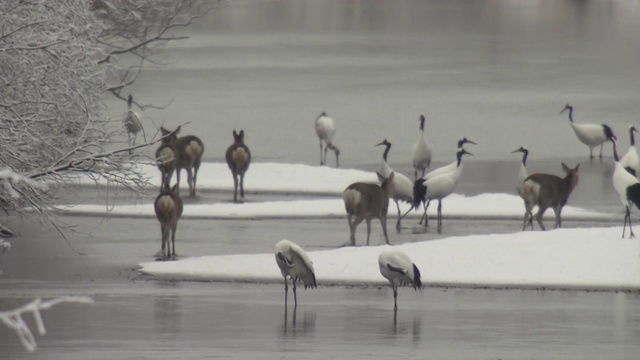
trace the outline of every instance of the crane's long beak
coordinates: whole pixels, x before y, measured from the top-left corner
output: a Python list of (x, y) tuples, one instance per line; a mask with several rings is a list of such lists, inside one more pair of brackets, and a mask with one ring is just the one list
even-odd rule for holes
[(386, 145), (386, 142), (385, 144), (386, 141), (383, 141), (375, 145), (376, 146)]
[(467, 141), (465, 142), (475, 145), (476, 145), (478, 144), (473, 141), (467, 139)]
[(522, 152), (522, 148), (519, 148), (515, 150), (510, 153)]

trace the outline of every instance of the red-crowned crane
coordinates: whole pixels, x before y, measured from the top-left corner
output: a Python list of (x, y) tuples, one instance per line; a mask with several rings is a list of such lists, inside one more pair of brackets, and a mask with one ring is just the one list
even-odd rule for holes
[(615, 167), (612, 176), (613, 185), (620, 198), (622, 205), (625, 206), (625, 214), (622, 237), (624, 238), (627, 221), (629, 222), (630, 234), (630, 238), (634, 237), (634, 234), (632, 230), (630, 209), (634, 205), (640, 210), (640, 183), (636, 177), (631, 174), (620, 164), (616, 148), (616, 143), (614, 139), (613, 144), (613, 148), (615, 163)]
[(393, 248), (382, 250), (378, 258), (379, 269), (382, 276), (388, 280), (393, 290), (394, 300), (394, 310), (397, 310), (397, 287), (409, 283), (415, 290), (422, 289), (421, 274), (418, 268), (404, 252)]
[[(422, 179), (426, 180), (432, 177), (440, 175), (445, 173), (455, 171), (458, 166), (457, 159), (452, 162), (448, 164), (435, 169), (424, 175)], [(471, 144), (476, 145), (478, 144), (464, 137), (457, 142), (456, 150), (462, 148), (463, 148), (464, 144)]]
[(590, 159), (594, 159), (593, 152), (593, 148), (599, 146), (600, 146), (600, 152), (599, 157), (602, 158), (602, 150), (604, 142), (617, 139), (611, 128), (605, 124), (598, 125), (596, 124), (583, 124), (575, 123), (573, 119), (573, 107), (567, 103), (560, 113), (561, 114), (568, 109), (569, 115), (570, 124), (577, 137), (581, 142), (589, 147), (590, 151)]
[(414, 180), (418, 178), (418, 171), (421, 171), (421, 176), (425, 176), (425, 170), (430, 167), (432, 156), (432, 152), (430, 147), (426, 139), (424, 131), (424, 127), (426, 119), (424, 115), (420, 115), (419, 121), (420, 123), (420, 131), (418, 140), (413, 147), (412, 158), (414, 170)]
[[(426, 213), (431, 200), (438, 200), (437, 219), (437, 224), (438, 232), (441, 232), (442, 224), (442, 200), (453, 192), (461, 176), (463, 168), (462, 163), (462, 158), (464, 154), (473, 155), (461, 147), (456, 153), (457, 165), (454, 171), (449, 172), (426, 179), (422, 178), (415, 181), (413, 190), (414, 196), (414, 206), (417, 209), (421, 203), (426, 203), (424, 207), (424, 217), (427, 217)], [(428, 222), (425, 219), (425, 228)]]
[[(516, 182), (516, 189), (518, 194), (525, 202), (525, 210), (526, 208), (526, 200), (523, 193), (523, 185), (525, 180), (528, 176), (528, 173), (526, 169), (526, 163), (529, 152), (527, 148), (521, 146), (521, 147), (511, 152), (514, 153), (521, 152), (523, 155)], [(533, 215), (531, 211), (525, 213), (523, 224), (523, 232), (526, 228), (527, 221), (531, 226), (532, 231), (533, 229), (533, 223), (532, 221)]]
[(385, 150), (382, 156), (382, 161), (380, 167), (379, 172), (384, 178), (388, 178), (391, 173), (395, 173), (393, 180), (393, 190), (388, 196), (393, 199), (397, 207), (398, 219), (396, 225), (396, 229), (399, 231), (401, 227), (401, 220), (413, 209), (410, 205), (408, 211), (402, 214), (399, 206), (399, 202), (405, 202), (409, 204), (413, 204), (413, 182), (406, 176), (393, 170), (388, 164), (387, 158), (393, 143), (386, 139), (374, 146), (385, 146)]
[(619, 162), (626, 170), (637, 178), (640, 174), (640, 158), (636, 149), (635, 146), (634, 132), (638, 132), (634, 126), (630, 124), (629, 128), (630, 142), (630, 146), (628, 150), (622, 157)]
[[(339, 159), (340, 151), (338, 147), (333, 144), (333, 140), (335, 133), (335, 124), (333, 119), (326, 114), (326, 112), (322, 112), (315, 120), (315, 127), (316, 135), (318, 136), (320, 145), (320, 165), (326, 165), (326, 157), (328, 149), (330, 149), (335, 153), (336, 159), (336, 167), (339, 167)], [(323, 140), (325, 144), (324, 151), (323, 149)]]
[(300, 280), (304, 283), (305, 289), (317, 287), (315, 274), (313, 264), (306, 252), (294, 242), (285, 239), (278, 242), (275, 246), (275, 254), (276, 262), (280, 270), (285, 282), (285, 307), (287, 303), (288, 291), (288, 277), (292, 280), (293, 286), (294, 302), (297, 308), (296, 282)]
[[(136, 143), (136, 138), (138, 133), (142, 130), (143, 132), (144, 141), (146, 142), (146, 135), (144, 134), (144, 130), (140, 121), (140, 114), (136, 112), (132, 109), (133, 99), (132, 95), (130, 93), (128, 96), (127, 103), (128, 109), (126, 113), (124, 114), (123, 119), (124, 126), (128, 136), (128, 147), (134, 147)], [(132, 149), (129, 149), (129, 154), (132, 154)]]

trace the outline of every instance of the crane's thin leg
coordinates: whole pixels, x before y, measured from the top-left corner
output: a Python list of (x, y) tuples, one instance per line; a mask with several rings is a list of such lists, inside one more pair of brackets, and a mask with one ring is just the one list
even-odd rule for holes
[(394, 310), (397, 310), (397, 288), (396, 286), (392, 286), (394, 297)]
[(625, 217), (624, 221), (622, 238), (624, 238), (625, 234), (627, 221), (629, 222), (630, 232), (630, 238), (633, 238), (634, 236), (631, 225), (631, 221), (630, 210), (628, 206), (626, 208)]
[(442, 216), (441, 211), (442, 205), (441, 200), (438, 201), (437, 218), (437, 227), (438, 233), (440, 233), (442, 229)]
[(400, 209), (399, 204), (397, 200), (395, 200), (396, 205), (397, 207), (398, 219), (396, 224), (396, 228), (398, 232), (400, 231), (401, 221), (402, 218)]
[(599, 158), (602, 159), (603, 146), (604, 144), (605, 143), (601, 144), (600, 149)]
[(634, 238), (635, 236), (632, 230), (631, 219), (630, 211), (628, 208), (627, 213), (628, 211), (629, 222), (630, 234), (630, 238)]
[(285, 278), (285, 307), (287, 306), (288, 296), (288, 283), (286, 277)]
[(403, 214), (403, 215), (399, 217), (398, 222), (396, 228), (397, 226), (398, 232), (400, 229), (400, 223), (403, 218), (410, 212), (413, 210), (413, 206), (411, 206), (408, 210), (408, 211)]
[(319, 141), (320, 147), (320, 165), (323, 165), (323, 158), (322, 151), (323, 149), (322, 144), (322, 140)]
[(423, 216), (420, 222), (421, 224), (424, 219), (425, 223), (424, 226), (427, 227), (428, 225), (428, 218), (427, 211), (431, 200), (429, 200), (424, 203), (424, 211)]
[(297, 308), (297, 297), (296, 286), (296, 282), (294, 278), (293, 282), (293, 286), (294, 300), (294, 308)]

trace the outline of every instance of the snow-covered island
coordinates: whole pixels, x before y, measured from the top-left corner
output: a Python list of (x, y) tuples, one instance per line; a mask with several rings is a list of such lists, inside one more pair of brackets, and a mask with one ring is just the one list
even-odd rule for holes
[[(508, 234), (475, 235), (393, 245), (409, 254), (413, 261), (422, 271), (423, 283), (427, 286), (452, 286), (566, 289), (621, 290), (640, 291), (640, 242), (636, 239), (621, 238), (622, 226), (612, 226), (519, 232)], [(340, 218), (345, 216), (341, 193), (344, 188), (354, 181), (377, 182), (375, 172), (293, 164), (257, 163), (251, 165), (251, 175), (246, 178), (245, 187), (255, 192), (276, 193), (294, 193), (326, 196), (303, 200), (236, 203), (191, 204), (185, 207), (184, 217), (235, 218), (273, 218), (299, 217)], [(209, 256), (192, 257), (168, 262), (150, 262), (140, 264), (140, 271), (155, 277), (181, 280), (282, 282), (282, 277), (277, 267), (272, 253), (264, 254)], [(386, 284), (377, 268), (377, 256), (386, 245), (365, 247), (346, 247), (308, 252), (314, 264), (319, 285), (362, 284)], [(455, 194), (446, 199), (446, 217), (473, 218), (521, 219), (523, 210), (522, 201), (516, 194), (484, 194), (471, 197)], [(207, 163), (202, 166), (198, 179), (200, 191), (232, 190), (232, 183), (225, 163)], [(622, 219), (622, 211), (618, 214), (606, 214), (591, 210), (568, 206), (563, 211), (564, 219)], [(147, 204), (116, 206), (111, 210), (111, 216), (154, 216), (152, 207)], [(75, 213), (97, 213), (106, 211), (104, 205), (79, 205), (64, 210)], [(147, 171), (153, 183), (160, 182), (158, 170), (150, 165)], [(395, 223), (395, 204), (390, 202), (389, 228)], [(417, 210), (409, 216), (416, 218), (421, 214)], [(428, 210), (431, 215), (435, 214), (435, 205)], [(549, 209), (547, 216), (550, 220), (554, 212)]]

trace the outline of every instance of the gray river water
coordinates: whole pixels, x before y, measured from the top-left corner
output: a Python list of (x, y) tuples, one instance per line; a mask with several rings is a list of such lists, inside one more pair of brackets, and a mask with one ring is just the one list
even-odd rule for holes
[[(419, 113), (427, 115), (427, 136), (434, 150), (434, 166), (452, 161), (455, 140), (465, 135), (479, 143), (456, 192), (467, 194), (512, 191), (519, 158), (508, 152), (524, 144), (531, 150), (530, 170), (560, 173), (560, 162), (581, 163), (581, 180), (569, 204), (607, 212), (621, 212), (611, 185), (611, 147), (607, 146), (604, 160), (587, 161), (588, 149), (578, 141), (560, 111), (567, 101), (576, 107), (576, 121), (610, 124), (620, 139), (620, 151), (627, 148), (627, 125), (638, 121), (640, 37), (640, 6), (630, 1), (428, 1), (232, 0), (223, 2), (207, 18), (187, 31), (191, 39), (168, 46), (166, 54), (173, 65), (148, 69), (132, 90), (138, 101), (172, 105), (164, 111), (145, 110), (143, 120), (147, 134), (153, 134), (155, 123), (173, 127), (186, 122), (184, 133), (197, 134), (204, 140), (206, 161), (219, 161), (230, 142), (232, 129), (244, 128), (255, 160), (315, 164), (319, 154), (312, 121), (323, 110), (336, 119), (342, 166), (370, 170), (379, 162), (381, 150), (372, 146), (388, 136), (394, 144), (388, 162), (399, 171), (410, 174), (410, 149), (416, 138)], [(48, 333), (37, 337), (39, 348), (35, 354), (27, 354), (12, 331), (0, 324), (0, 359), (197, 359), (201, 358), (266, 359), (387, 358), (426, 359), (636, 359), (640, 353), (640, 297), (638, 293), (427, 288), (420, 292), (400, 288), (398, 312), (394, 314), (392, 292), (388, 287), (325, 287), (299, 292), (299, 307), (284, 309), (282, 284), (182, 282), (156, 281), (137, 272), (137, 264), (151, 260), (158, 247), (159, 228), (155, 218), (126, 218), (64, 217), (82, 232), (62, 238), (56, 233), (8, 216), (2, 222), (18, 232), (10, 251), (0, 256), (0, 310), (12, 309), (36, 297), (71, 295), (92, 296), (94, 305), (60, 305), (43, 313)], [(337, 246), (349, 236), (345, 219), (234, 220), (181, 220), (177, 250), (181, 256), (272, 252), (275, 242), (287, 237), (310, 251)], [(520, 220), (446, 219), (442, 234), (422, 231), (412, 223), (390, 237), (394, 243), (434, 240), (456, 235), (517, 232)], [(99, 193), (85, 189), (66, 195), (69, 201), (88, 203), (105, 201)], [(229, 193), (202, 193), (196, 202), (229, 201)], [(254, 194), (247, 188), (251, 201), (294, 197), (278, 194)], [(585, 226), (584, 220), (563, 221), (565, 227)], [(596, 225), (613, 226), (621, 224), (608, 220)], [(125, 106), (114, 102), (114, 115)], [(382, 241), (375, 231), (371, 243)]]

